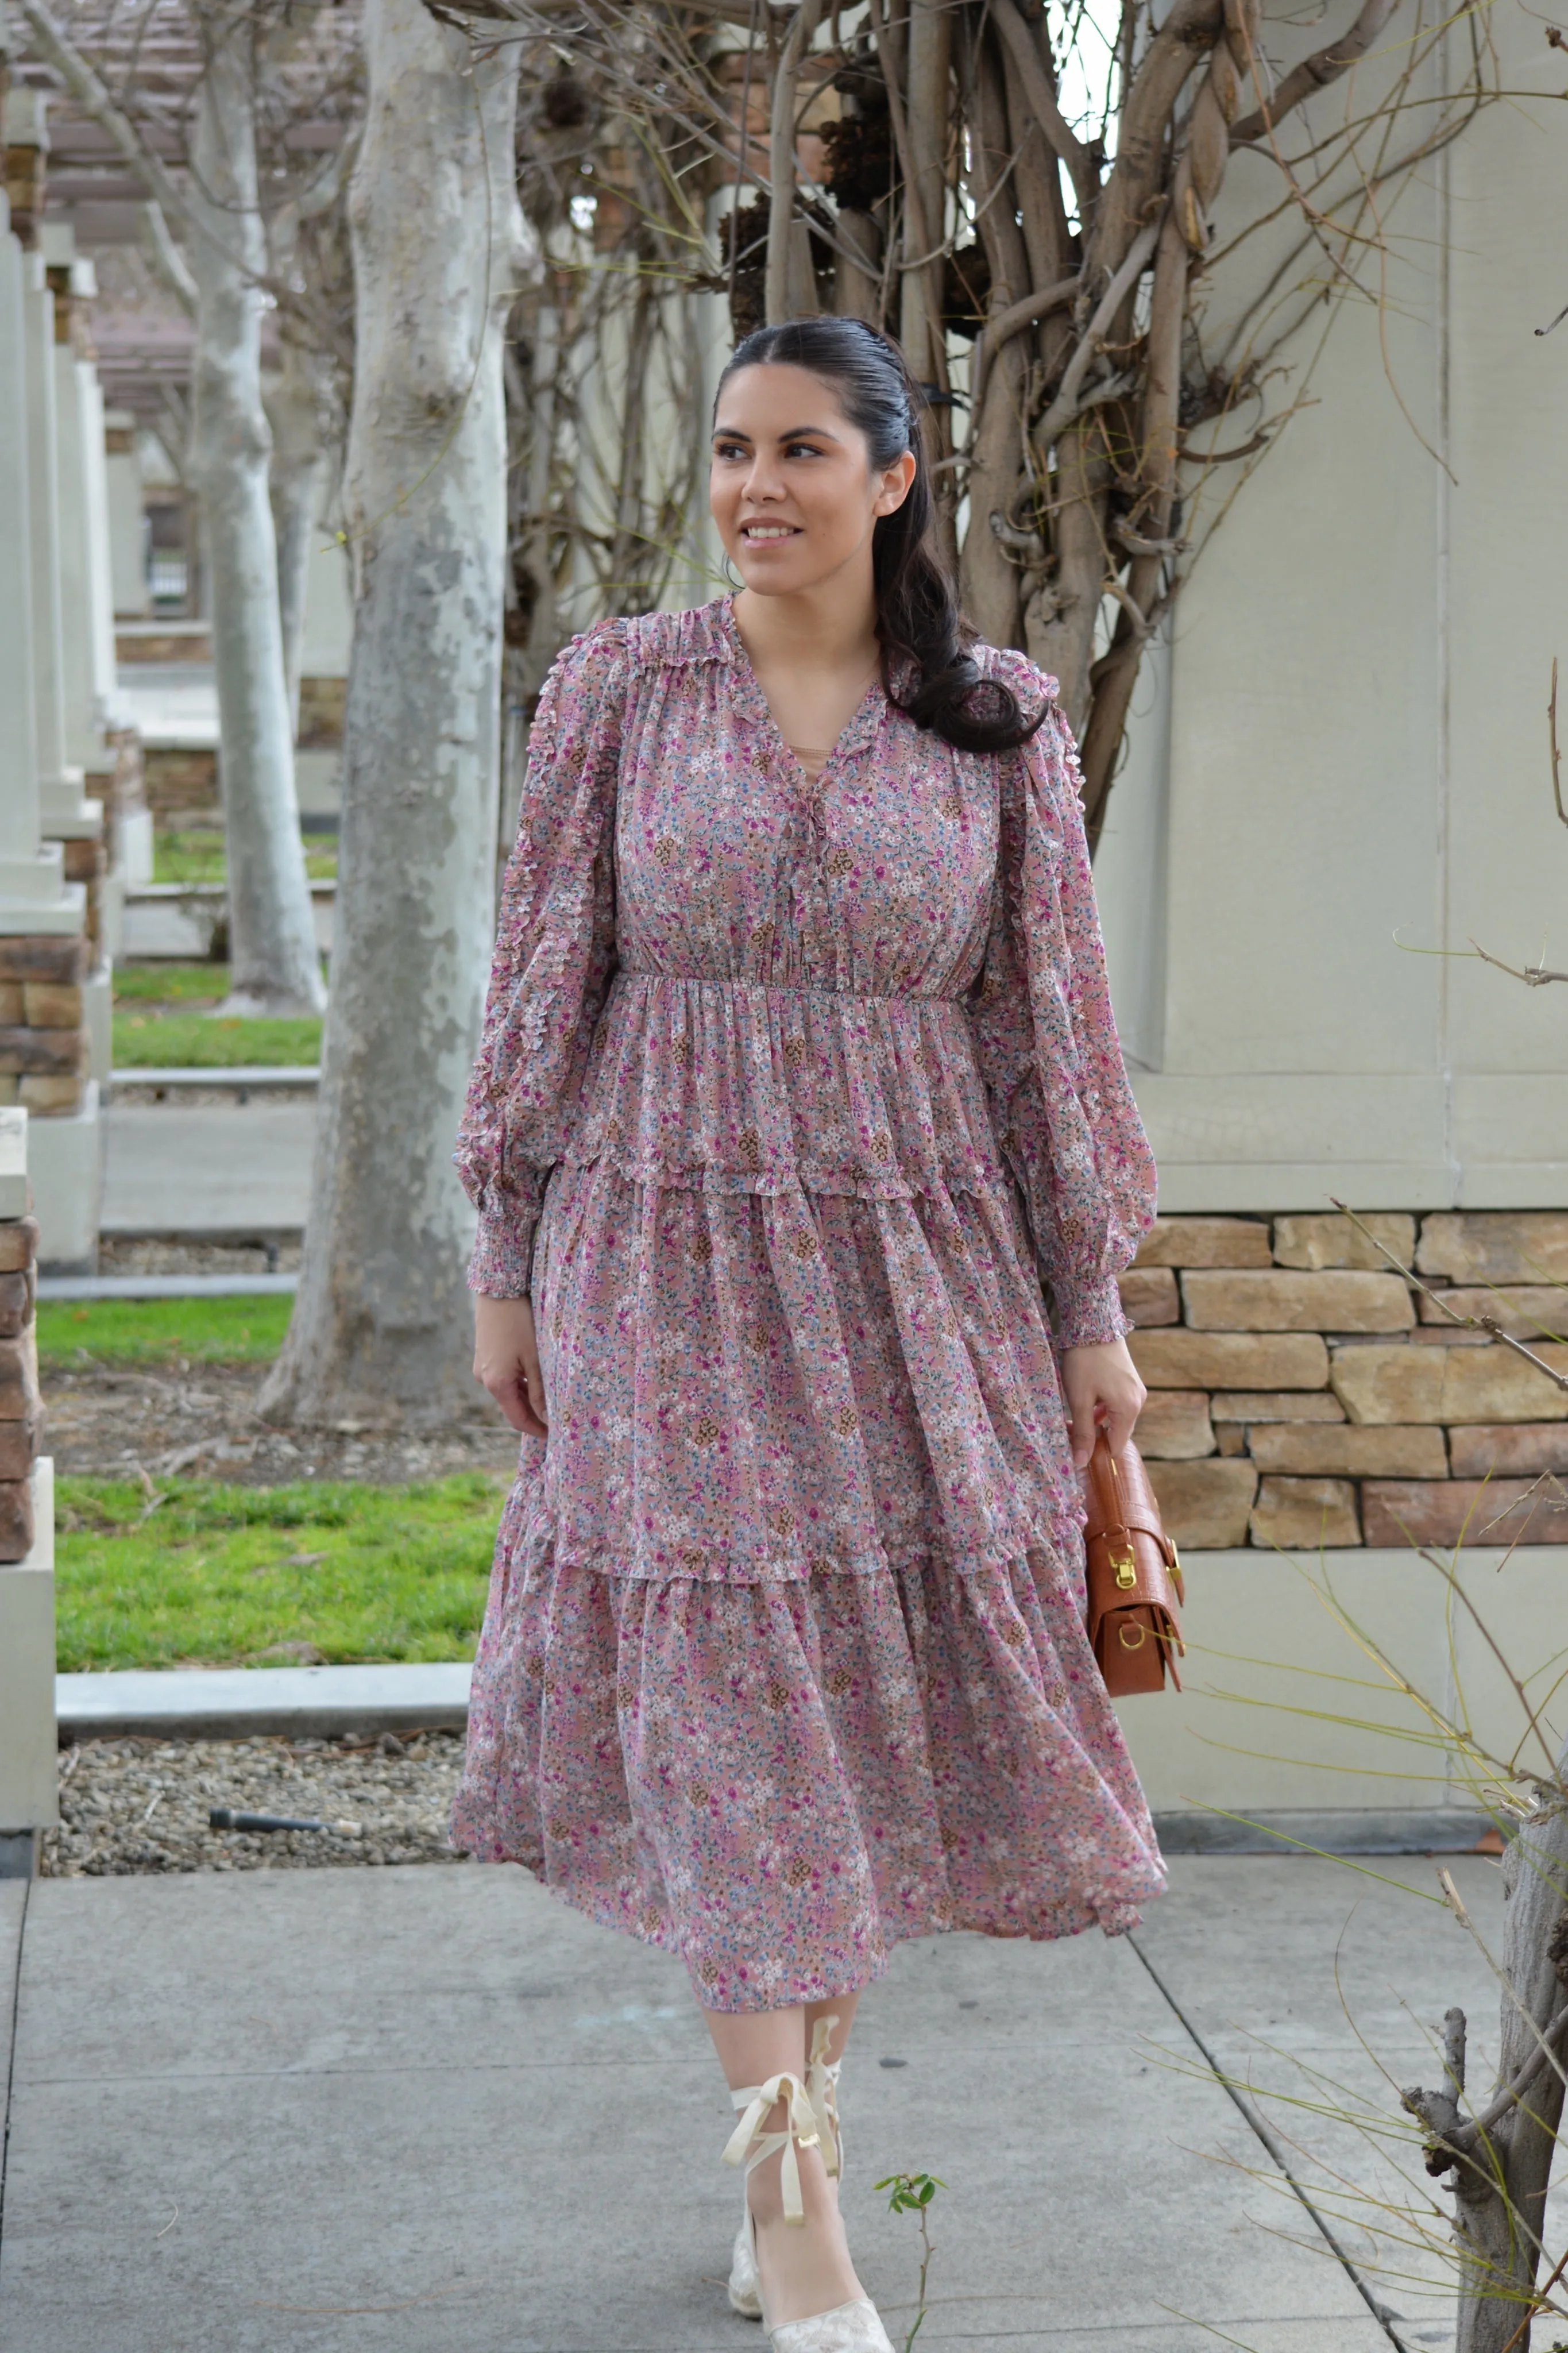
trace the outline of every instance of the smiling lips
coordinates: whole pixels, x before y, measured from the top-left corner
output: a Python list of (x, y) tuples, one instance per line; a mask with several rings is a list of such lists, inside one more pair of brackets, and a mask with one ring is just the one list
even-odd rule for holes
[(781, 524), (752, 523), (742, 526), (742, 535), (748, 542), (756, 543), (776, 542), (799, 534), (798, 527)]

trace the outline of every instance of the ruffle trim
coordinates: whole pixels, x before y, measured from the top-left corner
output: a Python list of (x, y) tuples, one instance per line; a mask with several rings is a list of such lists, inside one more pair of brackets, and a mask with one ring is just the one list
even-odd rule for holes
[(540, 1482), (514, 1497), (521, 1505), (510, 1542), (504, 1522), (501, 1538), (510, 1577), (527, 1581), (548, 1567), (643, 1582), (745, 1585), (803, 1582), (824, 1576), (879, 1577), (937, 1568), (966, 1580), (1012, 1569), (1027, 1555), (1047, 1552), (1058, 1559), (1068, 1559), (1079, 1546), (1084, 1511), (1079, 1494), (1061, 1498), (1057, 1508), (1017, 1513), (987, 1540), (944, 1545), (939, 1540), (890, 1547), (873, 1537), (784, 1544), (763, 1554), (679, 1542), (574, 1536), (545, 1501)]
[[(1087, 1900), (1039, 1905), (971, 1902), (936, 1894), (921, 1910), (881, 1918), (879, 1947), (873, 1955), (833, 1956), (816, 1976), (793, 1978), (787, 1989), (787, 2006), (803, 2006), (858, 1992), (885, 1976), (894, 1947), (902, 1942), (941, 1934), (975, 1934), (1001, 1940), (1043, 1943), (1068, 1940), (1097, 1927), (1108, 1937), (1129, 1934), (1142, 1924), (1145, 1905), (1166, 1892), (1164, 1873), (1151, 1870), (1148, 1889), (1140, 1901)], [(542, 1840), (506, 1841), (488, 1833), (465, 1804), (453, 1814), (453, 1844), (485, 1862), (512, 1864), (527, 1869), (553, 1898), (582, 1916), (681, 1960), (690, 1962), (678, 1923), (667, 1914), (653, 1915), (631, 1889), (598, 1887), (575, 1878), (554, 1877), (549, 1853)], [(743, 2014), (755, 2006), (739, 1999), (716, 1999), (741, 1991), (715, 1973), (700, 1996), (705, 2007)], [(774, 1989), (763, 2008), (781, 2007), (780, 1992)]]

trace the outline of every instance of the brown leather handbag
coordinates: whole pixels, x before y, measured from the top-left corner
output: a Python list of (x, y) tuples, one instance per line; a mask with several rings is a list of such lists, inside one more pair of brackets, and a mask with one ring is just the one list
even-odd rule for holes
[(1181, 1689), (1174, 1659), (1184, 1652), (1177, 1610), (1185, 1595), (1176, 1547), (1166, 1535), (1142, 1460), (1131, 1440), (1120, 1454), (1112, 1454), (1104, 1432), (1098, 1433), (1086, 1476), (1088, 1630), (1108, 1691), (1113, 1697), (1163, 1690), (1167, 1666), (1174, 1687)]

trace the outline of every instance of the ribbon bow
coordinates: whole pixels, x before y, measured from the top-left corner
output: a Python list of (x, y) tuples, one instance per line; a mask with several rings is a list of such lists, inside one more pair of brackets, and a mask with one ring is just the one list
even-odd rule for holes
[[(784, 2151), (781, 2173), (784, 2221), (803, 2225), (805, 2219), (796, 2148), (819, 2146), (818, 2118), (805, 2084), (794, 2073), (781, 2072), (761, 2085), (733, 2092), (732, 2102), (738, 2110), (745, 2104), (742, 2117), (723, 2152), (725, 2163), (744, 2167), (747, 2174), (780, 2148)], [(763, 2120), (781, 2101), (784, 2108), (784, 2129), (763, 2132)]]

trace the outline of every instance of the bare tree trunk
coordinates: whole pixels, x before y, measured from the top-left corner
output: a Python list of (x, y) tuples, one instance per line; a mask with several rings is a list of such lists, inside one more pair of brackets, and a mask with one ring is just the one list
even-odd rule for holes
[(356, 375), (343, 491), (356, 596), (342, 781), (342, 859), (316, 1163), (300, 1286), (285, 1348), (264, 1395), (263, 1410), (279, 1419), (438, 1419), (478, 1405), (464, 1267), (473, 1226), (450, 1157), (478, 1028), (494, 918), (494, 859), (506, 512), (502, 332), (525, 253), (512, 173), (518, 47), (479, 57), (416, 0), (366, 0), (367, 121), (349, 194), (356, 284)]
[(942, 265), (929, 259), (945, 237), (946, 158), (951, 111), (948, 100), (952, 13), (941, 0), (910, 0), (905, 100), (911, 188), (905, 216), (909, 226), (902, 282), (900, 337), (911, 371), (918, 380), (945, 389), (945, 347), (941, 321)]
[[(1019, 632), (1022, 570), (1003, 538), (1020, 470), (1026, 342), (1015, 336), (984, 368), (971, 444), (973, 460), (968, 480), (970, 520), (960, 559), (960, 585), (964, 611), (985, 640), (999, 647), (1014, 645)], [(1009, 165), (1005, 95), (994, 47), (970, 38), (969, 48), (969, 116), (973, 146), (971, 195), (980, 204)], [(989, 314), (995, 317), (1030, 291), (1029, 265), (1022, 230), (1010, 206), (992, 201), (980, 212), (979, 233), (990, 269)]]
[(308, 357), (285, 340), (283, 364), (264, 395), (273, 446), (269, 491), (277, 542), (278, 590), (285, 678), (292, 741), (298, 737), (302, 651), (309, 570), (327, 491), (329, 461), (320, 390)]
[(270, 440), (260, 390), (261, 295), (255, 278), (265, 267), (256, 164), (254, 26), (241, 11), (211, 25), (212, 51), (198, 95), (190, 202), (206, 232), (193, 238), (191, 259), (199, 293), (190, 470), (202, 499), (207, 533), (228, 868), (232, 1010), (274, 1014), (321, 1011), (324, 999), (299, 823), (278, 591), (277, 554), (268, 481)]
[(618, 459), (620, 470), (616, 506), (616, 525), (610, 560), (610, 596), (612, 611), (631, 615), (648, 610), (651, 600), (648, 578), (651, 553), (645, 532), (645, 427), (648, 417), (644, 387), (652, 355), (658, 301), (647, 266), (649, 257), (642, 255), (646, 272), (639, 279), (628, 325)]
[(770, 117), (770, 206), (764, 296), (767, 324), (775, 324), (797, 313), (805, 290), (798, 258), (804, 227), (795, 219), (796, 159), (795, 125), (801, 63), (810, 47), (820, 18), (822, 0), (801, 0), (774, 72)]
[(879, 322), (880, 303), (881, 236), (875, 217), (868, 213), (841, 206), (837, 216), (838, 249), (835, 268), (835, 311), (840, 315), (857, 316), (874, 325)]
[(1173, 208), (1163, 227), (1156, 259), (1148, 344), (1141, 452), (1144, 496), (1121, 533), (1121, 548), (1132, 550), (1122, 606), (1110, 648), (1093, 670), (1093, 708), (1083, 739), (1086, 824), (1091, 844), (1098, 841), (1143, 651), (1158, 622), (1158, 604), (1172, 550), (1168, 540), (1176, 491), (1182, 336), (1186, 307), (1189, 249)]
[(1505, 1915), (1499, 2094), (1477, 2116), (1462, 2117), (1458, 2101), (1465, 2089), (1465, 2018), (1458, 2010), (1448, 2012), (1444, 2041), (1449, 2082), (1442, 2092), (1406, 2091), (1404, 2102), (1433, 2135), (1426, 2166), (1432, 2174), (1454, 2173), (1454, 2233), (1461, 2283), (1456, 2353), (1530, 2353), (1530, 2325), (1549, 2186), (1564, 2098), (1563, 2069), (1568, 2047), (1568, 1748), (1557, 1761), (1555, 1787), (1542, 1784), (1536, 1810), (1523, 1824), (1504, 1862)]
[(1061, 706), (1075, 734), (1082, 738), (1090, 713), (1090, 662), (1107, 562), (1100, 507), (1111, 472), (1098, 441), (1098, 429), (1091, 417), (1068, 426), (1058, 445), (1056, 475), (1058, 567), (1055, 579), (1045, 583), (1025, 604), (1026, 647), (1032, 659), (1058, 680)]

